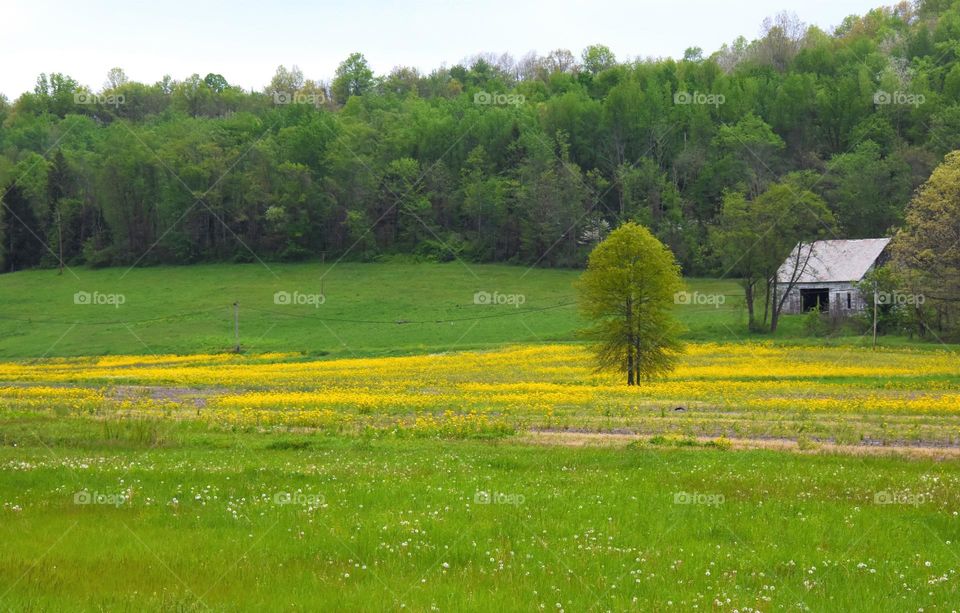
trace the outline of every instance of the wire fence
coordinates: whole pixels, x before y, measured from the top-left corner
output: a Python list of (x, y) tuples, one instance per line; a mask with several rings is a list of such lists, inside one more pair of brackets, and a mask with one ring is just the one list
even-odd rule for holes
[[(327, 323), (344, 323), (374, 325), (414, 325), (445, 324), (515, 317), (576, 306), (576, 302), (566, 302), (543, 307), (506, 310), (500, 313), (452, 318), (435, 318), (417, 319), (401, 317), (394, 319), (364, 319), (335, 317), (286, 312), (245, 305), (243, 310), (279, 317), (308, 320)], [(143, 319), (119, 319), (94, 321), (79, 319), (67, 320), (25, 316), (9, 316), (0, 314), (0, 321), (8, 321), (29, 324), (99, 326), (130, 325), (182, 320), (215, 312), (230, 312), (230, 319), (233, 319), (232, 311), (234, 303), (227, 305)], [(693, 307), (686, 306), (681, 311), (685, 313), (694, 313), (713, 312), (719, 309), (715, 306), (701, 306)]]

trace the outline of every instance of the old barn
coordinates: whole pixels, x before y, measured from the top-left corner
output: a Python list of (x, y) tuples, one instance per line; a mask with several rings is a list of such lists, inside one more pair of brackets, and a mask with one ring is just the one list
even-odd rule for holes
[(883, 263), (889, 238), (842, 240), (826, 240), (797, 245), (778, 270), (777, 279), (777, 295), (782, 296), (788, 292), (782, 313), (795, 314), (807, 312), (817, 307), (823, 312), (836, 317), (846, 316), (864, 310), (866, 302), (856, 286), (870, 270)]

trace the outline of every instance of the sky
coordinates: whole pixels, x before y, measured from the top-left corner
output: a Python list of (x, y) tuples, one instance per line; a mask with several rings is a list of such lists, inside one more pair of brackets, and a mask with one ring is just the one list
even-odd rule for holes
[(686, 47), (699, 46), (708, 54), (741, 35), (751, 39), (758, 37), (763, 19), (783, 10), (795, 13), (804, 22), (828, 29), (839, 24), (846, 15), (863, 13), (890, 0), (571, 0), (423, 0), (400, 2), (381, 0), (349, 0), (313, 2), (294, 0), (160, 0), (4, 0), (0, 9), (4, 23), (0, 44), (0, 92), (12, 100), (33, 88), (39, 73), (64, 72), (95, 91), (102, 88), (108, 69), (121, 66), (130, 79), (152, 84), (168, 74), (177, 79), (220, 72), (232, 84), (260, 90), (268, 83), (278, 65), (298, 65), (309, 79), (329, 81), (337, 65), (355, 50), (363, 53), (377, 74), (384, 74), (397, 65), (414, 66), (426, 72), (445, 64), (449, 67), (479, 52), (509, 53), (518, 59), (532, 50), (544, 55), (555, 48), (571, 49), (577, 57), (585, 46), (601, 42), (611, 48), (618, 58), (681, 57)]

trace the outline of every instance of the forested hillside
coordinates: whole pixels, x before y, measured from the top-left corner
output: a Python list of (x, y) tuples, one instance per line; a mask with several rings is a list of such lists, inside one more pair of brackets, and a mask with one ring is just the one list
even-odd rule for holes
[(375, 75), (359, 52), (344, 60), (331, 83), (309, 80), (310, 66), (279, 70), (261, 92), (242, 91), (217, 74), (146, 84), (131, 81), (117, 68), (93, 91), (57, 71), (39, 77), (34, 91), (0, 103), (0, 185), (4, 186), (2, 270), (55, 265), (61, 251), (67, 264), (103, 265), (325, 258), (370, 259), (404, 253), (434, 260), (462, 259), (556, 266), (582, 265), (587, 252), (609, 229), (628, 219), (647, 225), (677, 254), (686, 274), (728, 274), (726, 255), (749, 246), (734, 232), (723, 232), (722, 212), (760, 199), (774, 211), (788, 211), (796, 200), (817, 218), (780, 233), (787, 239), (824, 234), (849, 238), (882, 236), (901, 223), (912, 193), (960, 140), (960, 2), (927, 0), (848, 18), (831, 33), (807, 26), (789, 14), (770, 19), (757, 40), (740, 38), (712, 53), (692, 46), (681, 61), (617, 58), (601, 44), (577, 54), (565, 50), (518, 59), (490, 54), (425, 74), (402, 66), (385, 75)]

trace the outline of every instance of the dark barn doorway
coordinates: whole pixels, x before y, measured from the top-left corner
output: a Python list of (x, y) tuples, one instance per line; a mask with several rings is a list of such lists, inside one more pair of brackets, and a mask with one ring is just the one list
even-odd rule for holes
[(824, 313), (829, 312), (829, 289), (825, 288), (812, 288), (810, 289), (801, 289), (800, 292), (802, 312), (808, 312), (818, 307), (820, 311)]

